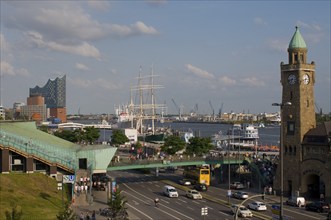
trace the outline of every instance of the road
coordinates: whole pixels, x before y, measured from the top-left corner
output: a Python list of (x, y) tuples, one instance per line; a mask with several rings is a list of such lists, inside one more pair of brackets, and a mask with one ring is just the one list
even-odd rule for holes
[[(194, 200), (190, 199), (185, 196), (185, 191), (193, 187), (179, 185), (178, 182), (181, 177), (181, 172), (171, 173), (160, 173), (158, 178), (154, 173), (148, 174), (144, 174), (140, 171), (136, 170), (128, 170), (126, 171), (112, 171), (107, 174), (115, 178), (117, 183), (125, 196), (127, 200), (126, 206), (131, 220), (149, 220), (153, 219), (158, 220), (181, 219), (202, 219), (206, 220), (210, 219), (220, 219), (229, 220), (234, 218), (227, 203), (227, 184), (210, 186), (207, 192), (202, 192), (203, 200)], [(304, 210), (304, 208), (293, 207), (284, 205), (284, 214), (288, 219), (313, 220), (326, 219), (326, 214), (317, 213)], [(251, 219), (272, 219), (271, 205), (279, 205), (279, 197), (271, 195), (266, 195), (265, 200), (257, 196), (256, 201), (262, 201), (267, 204), (268, 210), (264, 212), (253, 212), (254, 217)], [(94, 199), (93, 205), (86, 207), (82, 207), (76, 212), (92, 210), (98, 210), (107, 206), (107, 193), (104, 191), (92, 191)], [(179, 193), (179, 198), (169, 198), (162, 195), (162, 187), (170, 183), (176, 187)], [(258, 194), (255, 189), (244, 189), (250, 196)], [(230, 204), (238, 204), (243, 201), (234, 198), (230, 198)], [(208, 215), (201, 216), (201, 208), (208, 208)], [(155, 207), (154, 200), (157, 196), (160, 201), (158, 207)], [(97, 214), (97, 219), (108, 219)], [(250, 201), (247, 201), (244, 205), (246, 206)]]

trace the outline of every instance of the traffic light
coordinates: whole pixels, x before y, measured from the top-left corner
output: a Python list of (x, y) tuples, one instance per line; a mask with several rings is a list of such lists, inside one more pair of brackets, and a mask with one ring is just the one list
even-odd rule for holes
[(266, 199), (265, 198), (265, 193), (263, 193), (262, 196), (262, 200)]

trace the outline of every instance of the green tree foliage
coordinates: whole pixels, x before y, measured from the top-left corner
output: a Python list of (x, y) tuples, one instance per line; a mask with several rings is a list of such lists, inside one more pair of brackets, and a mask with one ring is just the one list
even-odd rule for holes
[(111, 140), (111, 144), (117, 146), (118, 146), (127, 142), (129, 142), (129, 140), (127, 136), (120, 130), (113, 130)]
[(161, 150), (165, 152), (170, 155), (174, 155), (176, 152), (184, 149), (186, 144), (184, 140), (183, 140), (178, 136), (170, 136), (166, 138), (165, 137), (165, 141), (163, 146), (161, 146)]
[(21, 219), (23, 214), (22, 211), (23, 210), (18, 210), (17, 206), (15, 205), (12, 209), (11, 213), (10, 211), (7, 211), (5, 212), (6, 220), (19, 220)]
[(112, 194), (112, 198), (109, 199), (108, 204), (110, 210), (112, 214), (112, 219), (128, 219), (128, 216), (126, 210), (127, 209), (125, 206), (127, 202), (127, 201), (123, 195), (121, 194), (121, 190), (117, 188), (115, 192)]
[(194, 137), (190, 139), (190, 142), (186, 148), (186, 153), (190, 155), (195, 154), (199, 156), (201, 156), (204, 154), (208, 153), (213, 147), (212, 143), (211, 142), (211, 138), (209, 137)]
[(69, 202), (67, 202), (62, 210), (61, 209), (57, 216), (57, 220), (76, 220), (77, 218), (74, 212), (71, 208)]
[(91, 144), (93, 143), (99, 138), (100, 134), (98, 129), (93, 127), (87, 127), (82, 130), (78, 129), (73, 131), (69, 130), (59, 130), (55, 132), (54, 131), (54, 135), (58, 137), (74, 143), (79, 143), (83, 142)]

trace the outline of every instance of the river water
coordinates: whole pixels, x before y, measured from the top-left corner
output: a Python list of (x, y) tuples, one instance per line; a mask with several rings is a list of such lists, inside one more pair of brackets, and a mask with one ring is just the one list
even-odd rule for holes
[[(210, 137), (217, 133), (221, 132), (224, 134), (226, 134), (228, 130), (232, 125), (227, 124), (211, 123), (188, 123), (178, 122), (174, 123), (167, 122), (160, 124), (156, 124), (156, 127), (165, 127), (170, 128), (174, 130), (181, 131), (193, 131), (194, 136), (203, 137)], [(259, 139), (258, 146), (279, 146), (279, 142), (280, 126), (267, 126), (265, 127), (258, 128), (259, 132)], [(100, 130), (100, 136), (99, 141), (108, 141), (111, 136), (111, 130)]]

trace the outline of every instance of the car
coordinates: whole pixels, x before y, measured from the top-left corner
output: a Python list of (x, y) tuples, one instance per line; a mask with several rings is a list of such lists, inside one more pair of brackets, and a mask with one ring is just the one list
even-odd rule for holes
[(208, 190), (208, 186), (207, 185), (203, 183), (199, 183), (199, 184), (194, 185), (194, 189), (195, 189), (199, 191), (207, 191)]
[(302, 207), (305, 206), (306, 202), (304, 197), (291, 196), (286, 202), (287, 205), (294, 206)]
[(245, 188), (243, 184), (240, 182), (232, 182), (230, 185), (231, 188), (234, 189), (244, 189)]
[(249, 197), (247, 193), (246, 192), (238, 191), (233, 193), (233, 197), (239, 199), (247, 199)]
[(196, 190), (188, 190), (186, 193), (186, 195), (188, 198), (195, 199), (202, 199), (202, 195)]
[(176, 198), (178, 197), (178, 193), (176, 189), (172, 186), (167, 185), (163, 187), (163, 193), (164, 195), (169, 197), (171, 198), (176, 197)]
[(329, 212), (329, 208), (328, 204), (322, 201), (314, 201), (316, 202), (312, 202), (307, 204), (306, 205), (305, 209), (311, 211), (321, 212), (321, 213), (325, 212)]
[(266, 211), (267, 209), (267, 207), (265, 203), (257, 201), (253, 201), (255, 202), (252, 202), (248, 204), (248, 208), (253, 210), (260, 211)]
[(236, 204), (232, 204), (234, 205), (231, 205), (231, 210), (232, 214), (235, 214), (236, 213), (239, 206), (238, 214), (238, 216), (245, 218), (249, 217), (253, 217), (253, 215), (251, 211), (244, 206), (242, 205), (239, 207), (240, 206)]
[(179, 180), (179, 183), (182, 185), (188, 186), (191, 185), (191, 181), (187, 179), (183, 179)]

